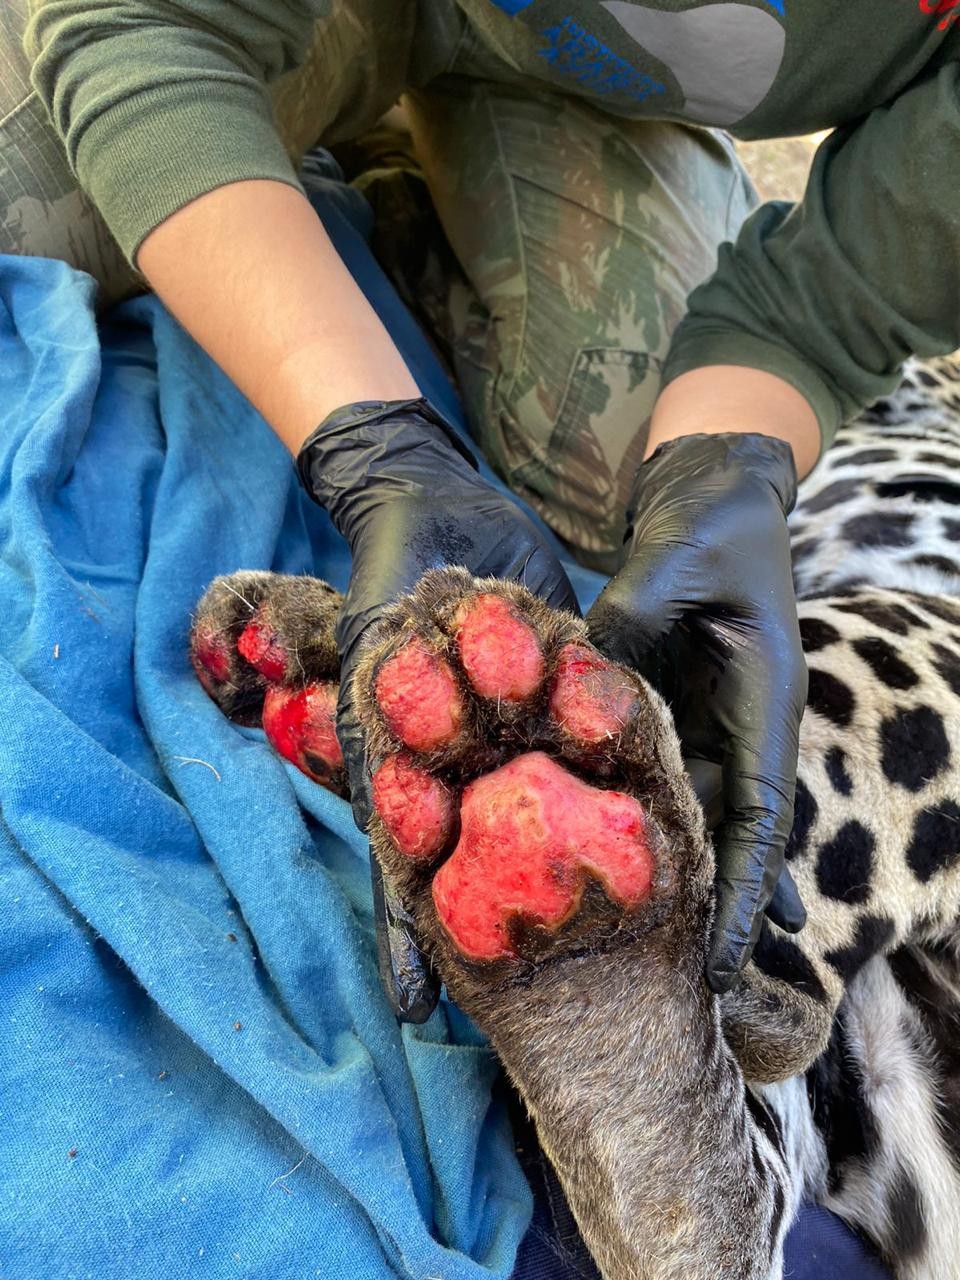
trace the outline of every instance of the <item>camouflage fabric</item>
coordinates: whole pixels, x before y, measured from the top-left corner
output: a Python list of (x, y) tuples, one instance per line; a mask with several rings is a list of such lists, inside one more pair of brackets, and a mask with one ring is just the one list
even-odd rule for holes
[(671, 335), (685, 312), (688, 293), (714, 270), (719, 242), (733, 237), (756, 198), (727, 138), (719, 133), (670, 123), (631, 121), (609, 116), (585, 100), (461, 77), (446, 77), (407, 98), (418, 159), (458, 267), (447, 271), (446, 314), (436, 314), (432, 327), (443, 333), (477, 442), (513, 490), (530, 502), (582, 562), (610, 572), (619, 563), (628, 493), (642, 455)]
[[(330, 0), (330, 16), (316, 23), (313, 42), (301, 66), (269, 86), (278, 133), (295, 164), (311, 145), (350, 138), (374, 126), (407, 85), (427, 80), (450, 65), (464, 22), (452, 0), (432, 2), (422, 13), (418, 0)], [(99, 304), (107, 305), (146, 287), (145, 280), (126, 259), (95, 206), (78, 185), (58, 137), (30, 81), (30, 62), (22, 46), (32, 0), (0, 0), (0, 252), (59, 258), (93, 275), (100, 285)], [(370, 42), (370, 31), (383, 32), (384, 40)]]
[[(528, 500), (583, 562), (610, 571), (619, 561), (627, 493), (642, 456), (663, 360), (691, 289), (712, 273), (719, 243), (733, 237), (755, 198), (727, 137), (713, 130), (611, 115), (586, 99), (566, 95), (523, 75), (468, 28), (454, 1), (339, 0), (318, 27), (313, 50), (302, 67), (273, 86), (279, 133), (295, 157), (312, 143), (356, 137), (404, 86), (414, 147), (405, 163), (396, 156), (358, 175), (379, 210), (377, 251), (446, 354), (460, 386), (476, 442), (514, 490)], [(106, 303), (142, 285), (75, 179), (31, 85), (21, 42), (28, 0), (9, 0), (0, 9), (0, 251), (59, 257), (97, 277)]]
[(59, 258), (93, 275), (112, 300), (136, 289), (140, 278), (125, 260), (108, 229), (86, 195), (79, 188), (45, 110), (31, 86), (28, 63), (21, 41), (27, 18), (27, 0), (5, 0), (0, 6), (0, 252)]

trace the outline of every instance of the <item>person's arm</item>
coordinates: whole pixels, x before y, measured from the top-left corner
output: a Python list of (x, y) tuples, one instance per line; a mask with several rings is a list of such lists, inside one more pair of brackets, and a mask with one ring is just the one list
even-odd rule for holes
[(57, 131), (79, 182), (98, 208), (126, 256), (133, 262), (145, 237), (166, 218), (196, 198), (229, 182), (268, 178), (297, 188), (297, 179), (274, 123), (267, 85), (302, 62), (312, 41), (314, 21), (329, 10), (331, 0), (92, 0), (29, 0), (32, 15), (23, 42), (32, 63), (31, 80)]
[[(570, 588), (549, 550), (516, 510), (483, 511), (491, 496), (429, 409), (388, 334), (343, 265), (300, 188), (273, 122), (264, 84), (299, 63), (328, 0), (243, 0), (37, 0), (27, 39), (35, 85), (63, 139), (72, 166), (123, 249), (186, 327), (256, 406), (302, 463), (300, 471), (310, 495), (325, 503), (352, 546), (351, 591), (340, 617), (344, 696), (348, 703), (350, 660), (392, 595), (411, 588), (426, 565), (439, 563), (433, 509), (444, 489), (457, 493), (449, 523), (472, 518), (477, 572), (515, 571), (505, 553), (544, 564), (542, 586), (567, 601)], [(438, 994), (393, 895), (372, 867), (383, 980), (396, 1011), (419, 1021), (431, 1011)], [(356, 792), (363, 791), (364, 746), (340, 712), (338, 725)], [(395, 535), (394, 491), (401, 491), (408, 533), (418, 510), (424, 526), (409, 543)], [(486, 536), (505, 556), (488, 564)], [(418, 482), (425, 496), (410, 501)], [(329, 456), (317, 461), (329, 436)]]
[(421, 393), (384, 326), (341, 261), (308, 201), (297, 189), (275, 182), (249, 181), (216, 188), (167, 219), (143, 241), (137, 262), (154, 289), (188, 330), (240, 388), (294, 453), (321, 420), (338, 408), (351, 402), (409, 400)]
[(783, 927), (798, 928), (803, 911), (782, 892), (772, 902), (792, 821), (799, 732), (807, 685), (794, 596), (786, 519), (795, 499), (797, 483), (842, 421), (894, 387), (906, 356), (948, 353), (960, 342), (960, 67), (953, 63), (921, 79), (890, 104), (832, 135), (818, 151), (801, 205), (767, 204), (747, 220), (735, 245), (722, 246), (717, 271), (689, 299), (689, 313), (674, 335), (653, 420), (648, 454), (635, 483), (626, 563), (587, 616), (592, 636), (604, 652), (641, 670), (667, 692), (686, 753), (722, 765), (725, 818), (717, 832), (717, 912), (706, 973), (715, 991), (734, 986), (754, 947), (765, 908)]
[[(796, 206), (775, 202), (764, 205), (746, 221), (735, 244), (722, 246), (716, 274), (691, 294), (688, 314), (675, 333), (664, 371), (665, 397), (692, 371), (711, 366), (744, 366), (776, 376), (794, 387), (815, 412), (826, 447), (840, 423), (895, 387), (903, 361), (912, 354), (928, 358), (960, 347), (960, 65), (953, 62), (921, 78), (890, 103), (829, 136), (817, 151), (803, 200)], [(711, 419), (709, 404), (704, 403), (704, 423)], [(764, 430), (777, 429), (772, 414)]]
[(265, 84), (301, 61), (327, 0), (262, 0), (244, 5), (212, 0), (120, 0), (114, 4), (87, 0), (36, 0), (27, 42), (35, 57), (33, 80), (63, 139), (73, 167), (121, 245), (177, 317), (256, 406), (292, 450), (332, 410), (358, 400), (400, 400), (418, 396), (417, 386), (384, 328), (343, 265), (299, 187), (273, 122)]
[(798, 390), (780, 377), (760, 370), (734, 365), (720, 365), (696, 368), (680, 375), (663, 390), (655, 405), (645, 455), (648, 459), (665, 441), (694, 434), (755, 433), (783, 440), (791, 446), (798, 475), (801, 479), (812, 469), (820, 452), (821, 436), (816, 416), (810, 404)]

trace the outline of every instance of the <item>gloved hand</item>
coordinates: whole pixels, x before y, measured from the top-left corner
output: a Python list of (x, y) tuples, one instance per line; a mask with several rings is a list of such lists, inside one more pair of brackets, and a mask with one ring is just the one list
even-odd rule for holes
[[(362, 733), (349, 696), (362, 636), (398, 596), (411, 590), (427, 569), (460, 564), (475, 575), (519, 580), (551, 605), (577, 610), (574, 593), (555, 555), (532, 523), (515, 504), (479, 477), (473, 456), (426, 398), (408, 401), (353, 403), (329, 415), (305, 441), (296, 463), (306, 491), (328, 512), (350, 546), (353, 558), (350, 584), (339, 615), (336, 635), (342, 663), (337, 733), (344, 753), (356, 823), (366, 832), (371, 812), (371, 786)], [(439, 991), (420, 951), (409, 915), (372, 865), (381, 975), (396, 1013), (405, 1021), (422, 1022), (434, 1008)]]
[[(784, 869), (784, 849), (792, 824), (800, 723), (807, 693), (807, 674), (799, 635), (786, 517), (795, 502), (797, 483), (791, 447), (785, 442), (759, 433), (683, 436), (661, 445), (639, 470), (631, 503), (627, 561), (586, 616), (592, 640), (607, 656), (640, 671), (670, 702), (685, 756), (721, 764), (724, 815), (714, 835), (717, 858), (717, 907), (707, 966), (707, 980), (716, 993), (733, 988), (755, 945), (763, 916)], [(769, 913), (779, 924), (795, 930), (803, 926), (803, 910), (791, 881), (786, 878)]]

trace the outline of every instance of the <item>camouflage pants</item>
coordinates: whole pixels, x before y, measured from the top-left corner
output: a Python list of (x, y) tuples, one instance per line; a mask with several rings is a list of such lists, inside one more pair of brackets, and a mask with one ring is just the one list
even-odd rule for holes
[[(388, 191), (428, 189), (433, 208), (417, 228), (440, 223), (428, 246), (380, 226), (386, 264), (449, 357), (477, 443), (513, 490), (529, 501), (583, 563), (610, 571), (618, 562), (628, 490), (642, 456), (664, 356), (690, 291), (712, 271), (719, 243), (734, 236), (755, 197), (728, 139), (717, 132), (665, 122), (628, 120), (610, 115), (584, 99), (558, 94), (519, 76), (467, 30), (456, 31), (455, 5), (431, 9), (437, 49), (384, 68), (384, 50), (372, 50), (366, 69), (340, 48), (343, 76), (333, 89), (323, 32), (298, 84), (282, 86), (277, 101), (281, 129), (294, 146), (327, 140), (326, 120), (341, 138), (363, 128), (384, 104), (368, 88), (374, 78), (388, 96), (403, 88), (417, 160), (395, 167), (376, 202), (381, 220), (406, 215)], [(62, 149), (30, 85), (20, 42), (27, 0), (8, 0), (0, 9), (0, 250), (62, 258), (96, 276), (108, 301), (134, 290), (139, 280), (69, 171)]]

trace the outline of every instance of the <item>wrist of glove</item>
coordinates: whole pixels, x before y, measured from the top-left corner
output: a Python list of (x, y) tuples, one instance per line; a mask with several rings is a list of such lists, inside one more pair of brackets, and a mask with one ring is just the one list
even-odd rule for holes
[[(469, 484), (476, 475), (476, 461), (443, 418), (425, 398), (404, 401), (351, 403), (328, 415), (303, 443), (295, 463), (302, 485), (315, 502), (323, 506), (356, 555), (364, 530), (378, 510), (392, 499), (423, 499), (426, 479), (453, 476), (460, 485)], [(380, 977), (394, 1011), (403, 1021), (424, 1022), (436, 1005), (440, 989), (418, 944), (414, 923), (371, 855), (371, 875)], [(375, 619), (366, 611), (344, 610), (351, 625), (339, 628), (338, 642), (343, 660), (337, 724), (350, 779), (355, 821), (365, 833), (371, 813), (369, 773), (362, 737), (349, 697), (354, 655), (365, 626)], [(388, 602), (374, 586), (372, 593), (374, 606)]]
[(629, 538), (633, 545), (649, 539), (643, 532), (647, 521), (664, 519), (669, 511), (677, 521), (689, 520), (696, 512), (693, 502), (708, 503), (714, 498), (753, 495), (757, 501), (774, 500), (784, 520), (794, 507), (797, 494), (797, 479), (792, 449), (787, 442), (778, 438), (754, 433), (705, 433), (678, 437), (664, 442), (638, 470), (628, 508)]
[(328, 511), (336, 526), (351, 545), (372, 507), (392, 498), (424, 496), (425, 486), (441, 486), (445, 479), (458, 485), (483, 484), (478, 475), (476, 459), (449, 424), (425, 397), (412, 400), (355, 402), (331, 413), (305, 440), (295, 461), (301, 482), (308, 494)]
[[(663, 444), (638, 472), (630, 512), (626, 563), (597, 600), (587, 619), (593, 640), (605, 654), (642, 672), (670, 701), (685, 756), (720, 766), (723, 815), (714, 838), (717, 857), (716, 910), (706, 978), (717, 992), (734, 987), (750, 955), (784, 866), (783, 852), (792, 822), (800, 721), (805, 703), (807, 682), (796, 612), (786, 517), (795, 502), (797, 484), (792, 452), (787, 442), (760, 434), (684, 436)], [(804, 919), (798, 897), (779, 893), (780, 922), (798, 928)]]

